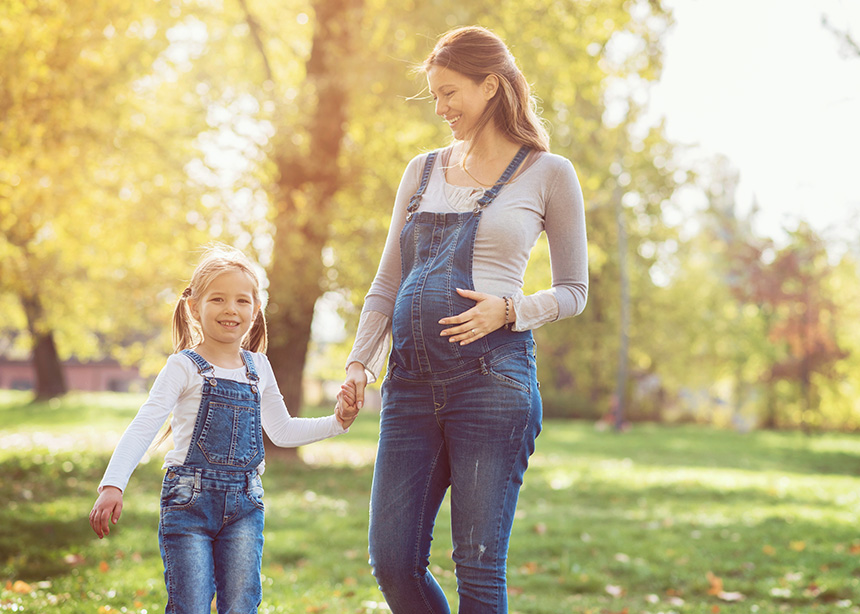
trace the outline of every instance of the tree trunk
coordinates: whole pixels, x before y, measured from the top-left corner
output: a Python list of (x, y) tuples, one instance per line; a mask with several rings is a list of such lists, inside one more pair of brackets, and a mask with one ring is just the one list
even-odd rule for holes
[(617, 432), (621, 432), (624, 428), (625, 418), (625, 407), (628, 373), (630, 302), (629, 282), (627, 272), (627, 242), (626, 229), (624, 221), (624, 210), (621, 200), (622, 196), (620, 186), (616, 186), (613, 196), (615, 207), (618, 237), (620, 310), (619, 329), (619, 345), (618, 366), (616, 388), (616, 401), (614, 415), (614, 427)]
[(45, 400), (64, 395), (67, 391), (67, 387), (62, 366), (57, 353), (52, 331), (44, 326), (44, 311), (38, 295), (22, 296), (21, 301), (27, 319), (29, 331), (33, 341), (32, 359), (36, 377), (35, 390), (35, 400)]
[[(270, 281), (268, 309), (269, 337), (268, 356), (290, 412), (294, 415), (300, 414), (302, 403), (302, 378), (311, 331), (315, 303), (325, 290), (322, 251), (328, 240), (333, 198), (340, 186), (339, 155), (345, 128), (349, 82), (349, 63), (356, 19), (350, 13), (360, 7), (360, 0), (318, 0), (315, 4), (315, 28), (311, 53), (306, 65), (304, 108), (311, 110), (305, 130), (310, 141), (309, 155), (304, 155), (284, 137), (274, 160), (278, 170), (276, 197), (276, 232), (272, 262), (268, 274)], [(267, 439), (267, 453), (282, 458), (296, 458), (296, 451), (275, 448)]]

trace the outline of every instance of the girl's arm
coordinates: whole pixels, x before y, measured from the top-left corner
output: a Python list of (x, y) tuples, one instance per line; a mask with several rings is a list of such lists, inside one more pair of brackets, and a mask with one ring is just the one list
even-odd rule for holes
[(181, 394), (188, 386), (188, 371), (182, 361), (188, 362), (187, 358), (174, 353), (168, 359), (155, 381), (146, 400), (131, 423), (127, 428), (114, 451), (99, 487), (100, 492), (105, 486), (114, 486), (120, 490), (124, 490), (131, 475), (139, 463), (177, 403)]
[(147, 400), (141, 407), (136, 416), (123, 435), (114, 451), (99, 488), (99, 495), (89, 516), (90, 525), (100, 539), (110, 533), (110, 523), (117, 524), (123, 508), (123, 491), (131, 475), (175, 405), (180, 393), (184, 389), (185, 373), (176, 361), (177, 355), (172, 355), (156, 379)]
[(257, 370), (260, 377), (262, 426), (266, 433), (274, 444), (281, 447), (298, 447), (347, 432), (347, 428), (342, 425), (337, 416), (338, 410), (332, 415), (318, 418), (308, 418), (294, 417), (290, 415), (276, 381), (270, 363), (264, 354), (254, 354)]

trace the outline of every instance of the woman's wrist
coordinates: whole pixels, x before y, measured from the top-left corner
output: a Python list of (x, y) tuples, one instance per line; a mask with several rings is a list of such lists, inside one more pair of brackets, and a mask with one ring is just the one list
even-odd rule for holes
[(516, 320), (516, 315), (515, 311), (513, 298), (508, 296), (503, 297), (505, 304), (505, 314), (504, 329), (513, 331), (514, 327), (514, 324)]

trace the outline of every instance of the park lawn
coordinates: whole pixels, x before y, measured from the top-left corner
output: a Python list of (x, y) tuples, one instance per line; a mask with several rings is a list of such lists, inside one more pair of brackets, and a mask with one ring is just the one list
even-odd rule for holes
[[(742, 434), (693, 426), (636, 425), (625, 434), (598, 431), (585, 422), (546, 421), (522, 491), (509, 556), (510, 612), (525, 614), (593, 613), (598, 614), (837, 612), (860, 613), (860, 437), (855, 435), (760, 432)], [(86, 520), (112, 447), (144, 398), (138, 395), (72, 395), (52, 404), (28, 404), (24, 393), (0, 392), (0, 545), (0, 611), (76, 613), (160, 613), (164, 607), (162, 572), (156, 537), (161, 471), (159, 453), (137, 469), (127, 491), (122, 519), (106, 540), (97, 540)], [(267, 517), (263, 612), (342, 614), (388, 611), (366, 564), (367, 509), (378, 417), (367, 411), (346, 436), (302, 448), (303, 464), (270, 464), (265, 475)], [(456, 609), (455, 581), (450, 560), (449, 517), (444, 507), (437, 524), (432, 567)]]

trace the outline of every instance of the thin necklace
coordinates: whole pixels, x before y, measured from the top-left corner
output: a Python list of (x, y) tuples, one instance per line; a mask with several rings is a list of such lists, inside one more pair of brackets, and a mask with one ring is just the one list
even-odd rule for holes
[(490, 187), (494, 184), (486, 184), (482, 182), (472, 175), (465, 166), (465, 161), (461, 166), (462, 170), (474, 181), (479, 184), (482, 188)]
[[(458, 165), (469, 177), (483, 189), (485, 189), (493, 186), (495, 184), (486, 184), (479, 180), (466, 169), (465, 158), (463, 158)], [(452, 168), (450, 165), (446, 168)]]

